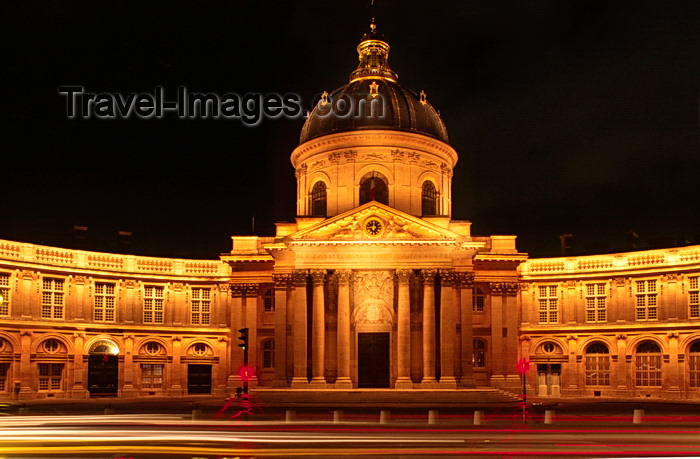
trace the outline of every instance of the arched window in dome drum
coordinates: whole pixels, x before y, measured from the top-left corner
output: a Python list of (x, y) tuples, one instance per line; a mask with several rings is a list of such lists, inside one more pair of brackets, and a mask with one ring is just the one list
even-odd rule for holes
[(364, 204), (371, 201), (376, 201), (386, 205), (388, 205), (388, 185), (384, 179), (376, 175), (372, 175), (372, 176), (364, 178), (360, 184), (360, 205)]
[(327, 192), (325, 182), (319, 181), (314, 184), (311, 194), (312, 208), (312, 216), (321, 216), (325, 217), (327, 213)]
[(435, 185), (430, 181), (425, 181), (422, 186), (422, 215), (425, 216), (437, 215), (437, 191)]

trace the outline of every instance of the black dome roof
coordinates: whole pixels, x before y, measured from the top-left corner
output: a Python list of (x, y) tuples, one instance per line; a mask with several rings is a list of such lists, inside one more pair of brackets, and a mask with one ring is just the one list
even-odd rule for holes
[[(309, 115), (301, 131), (300, 144), (312, 139), (329, 134), (359, 130), (384, 129), (411, 132), (431, 136), (448, 144), (447, 130), (438, 113), (424, 98), (424, 93), (419, 94), (388, 79), (382, 78), (356, 80), (332, 92), (327, 98), (332, 101), (340, 97), (353, 103), (356, 108), (359, 101), (364, 100), (365, 111), (360, 112), (364, 116), (356, 116), (358, 112), (352, 112), (346, 116), (338, 116), (330, 109), (326, 115), (318, 106)], [(375, 91), (378, 95), (379, 103), (383, 103), (383, 112), (378, 108), (373, 112), (368, 109), (373, 98), (370, 85), (376, 84)]]
[[(405, 131), (430, 136), (448, 144), (447, 130), (438, 113), (427, 100), (423, 91), (419, 94), (398, 84), (396, 73), (389, 68), (388, 59), (389, 45), (375, 33), (376, 26), (372, 22), (371, 32), (365, 35), (357, 48), (360, 62), (357, 69), (351, 74), (349, 83), (329, 94), (324, 93), (322, 101), (309, 115), (301, 131), (300, 144), (325, 135), (352, 131), (378, 129)], [(351, 104), (347, 114), (331, 108), (343, 108), (343, 105), (336, 105), (341, 98)], [(374, 111), (368, 108), (374, 107)]]

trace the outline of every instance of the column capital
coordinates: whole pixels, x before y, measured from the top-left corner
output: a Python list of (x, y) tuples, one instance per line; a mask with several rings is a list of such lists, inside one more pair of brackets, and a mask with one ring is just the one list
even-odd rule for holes
[(473, 288), (475, 276), (473, 272), (455, 272), (455, 281), (458, 287), (463, 288)]
[(437, 274), (437, 270), (435, 269), (422, 269), (421, 271), (421, 275), (423, 279), (424, 283), (433, 283)]
[(317, 285), (318, 284), (322, 284), (325, 280), (326, 270), (324, 269), (312, 269), (314, 270), (310, 270), (310, 274), (313, 284)]
[(506, 297), (507, 296), (516, 296), (519, 290), (519, 284), (516, 282), (511, 282), (509, 283), (504, 283), (504, 288)]
[(231, 296), (235, 298), (238, 297), (242, 297), (244, 293), (245, 289), (244, 284), (231, 284), (230, 287)]
[(290, 285), (291, 281), (291, 275), (289, 274), (273, 274), (273, 278), (274, 286), (277, 289), (282, 289), (286, 288)]
[(259, 285), (257, 284), (253, 284), (249, 283), (247, 284), (243, 284), (244, 286), (244, 294), (247, 296), (253, 296), (257, 294), (259, 289)]
[(505, 283), (496, 282), (494, 283), (489, 283), (489, 288), (490, 290), (492, 295), (496, 296), (503, 295), (505, 292)]
[(455, 282), (455, 274), (454, 269), (440, 269), (439, 274), (441, 281), (441, 285), (447, 287), (452, 287)]
[(292, 274), (292, 280), (293, 284), (298, 286), (301, 285), (305, 285), (307, 281), (308, 277), (308, 271), (306, 270), (295, 270)]
[(218, 288), (220, 293), (224, 294), (228, 294), (231, 290), (231, 286), (229, 284), (223, 283), (222, 284), (218, 284)]
[(335, 272), (339, 284), (348, 284), (350, 280), (352, 275), (352, 271), (348, 269), (340, 269)]
[(397, 269), (395, 273), (397, 279), (399, 283), (408, 283), (410, 279), (410, 277), (412, 270), (408, 269)]

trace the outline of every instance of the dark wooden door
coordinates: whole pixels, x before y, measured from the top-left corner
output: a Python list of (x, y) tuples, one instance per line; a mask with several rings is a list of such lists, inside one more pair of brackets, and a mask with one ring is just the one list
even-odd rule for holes
[(88, 389), (91, 396), (116, 396), (118, 388), (118, 356), (109, 354), (90, 354), (88, 362)]
[(386, 388), (390, 387), (390, 333), (358, 333), (358, 387), (363, 388)]
[(188, 394), (211, 394), (211, 376), (212, 370), (211, 365), (199, 364), (188, 364)]

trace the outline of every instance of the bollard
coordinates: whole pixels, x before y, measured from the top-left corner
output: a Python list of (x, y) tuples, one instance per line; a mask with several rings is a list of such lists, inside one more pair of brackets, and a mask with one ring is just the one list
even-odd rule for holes
[(295, 411), (293, 410), (286, 410), (286, 416), (285, 421), (288, 423), (295, 421)]
[(437, 424), (438, 420), (438, 410), (429, 410), (428, 419), (428, 424)]
[(342, 417), (343, 413), (342, 410), (334, 410), (333, 413), (333, 422), (336, 423), (342, 422)]
[(104, 409), (104, 415), (111, 415), (115, 414), (116, 411), (112, 408), (110, 404), (107, 404)]
[(544, 424), (552, 424), (554, 423), (555, 415), (555, 411), (553, 410), (545, 410), (544, 417)]
[(390, 411), (388, 410), (381, 410), (380, 413), (380, 424), (385, 424), (389, 421), (390, 417)]
[(476, 410), (474, 411), (474, 415), (473, 424), (476, 425), (483, 425), (484, 423), (484, 412), (481, 410)]
[(635, 409), (633, 415), (633, 424), (641, 424), (643, 420), (644, 413), (644, 409)]

